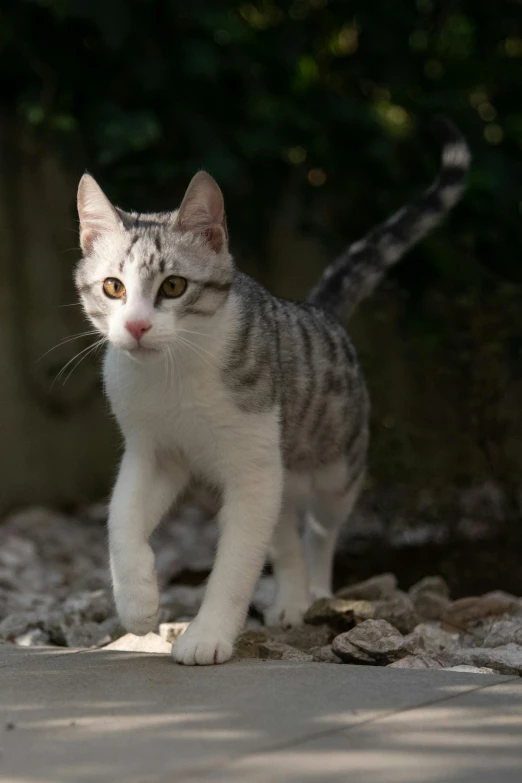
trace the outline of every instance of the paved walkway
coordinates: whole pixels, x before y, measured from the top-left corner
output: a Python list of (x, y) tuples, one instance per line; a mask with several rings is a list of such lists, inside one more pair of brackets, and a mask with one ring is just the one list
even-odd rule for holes
[(167, 656), (101, 651), (78, 652), (0, 647), (0, 783), (173, 783), (216, 781), (231, 783), (487, 783), (519, 783), (522, 779), (522, 679), (450, 672), (403, 670), (339, 665), (244, 661), (216, 667), (187, 668), (174, 665)]

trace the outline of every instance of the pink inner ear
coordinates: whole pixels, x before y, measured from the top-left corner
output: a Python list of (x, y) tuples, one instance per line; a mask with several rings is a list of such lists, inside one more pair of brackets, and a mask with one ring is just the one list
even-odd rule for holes
[(225, 241), (225, 237), (224, 232), (221, 226), (218, 225), (214, 225), (204, 230), (203, 234), (207, 240), (214, 252), (219, 253), (222, 249)]
[(83, 229), (80, 233), (80, 245), (83, 251), (86, 255), (90, 253), (92, 249), (94, 243), (95, 235), (93, 231), (88, 229)]

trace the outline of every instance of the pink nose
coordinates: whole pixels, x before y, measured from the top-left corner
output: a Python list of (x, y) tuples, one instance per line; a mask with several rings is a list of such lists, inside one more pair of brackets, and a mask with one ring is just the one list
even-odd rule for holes
[(144, 333), (148, 331), (151, 327), (150, 322), (142, 320), (138, 320), (136, 321), (126, 322), (125, 327), (132, 336), (138, 341), (140, 340)]

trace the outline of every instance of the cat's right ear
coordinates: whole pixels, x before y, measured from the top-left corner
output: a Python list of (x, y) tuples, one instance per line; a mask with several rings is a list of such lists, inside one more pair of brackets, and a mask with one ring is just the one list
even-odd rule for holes
[(120, 232), (124, 229), (121, 219), (117, 212), (92, 176), (86, 173), (82, 177), (79, 184), (77, 199), (77, 205), (80, 223), (80, 244), (83, 252), (86, 256), (91, 252), (95, 241), (100, 237), (108, 233)]

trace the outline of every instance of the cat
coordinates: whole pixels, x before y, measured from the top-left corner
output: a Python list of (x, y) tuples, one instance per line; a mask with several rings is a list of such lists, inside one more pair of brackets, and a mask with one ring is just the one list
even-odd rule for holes
[[(360, 490), (367, 462), (369, 398), (354, 348), (340, 322), (374, 288), (383, 274), (459, 200), (470, 160), (468, 148), (459, 131), (446, 122), (443, 133), (442, 163), (438, 178), (420, 198), (354, 244), (326, 271), (304, 304), (280, 300), (237, 269), (230, 254), (223, 196), (215, 180), (203, 170), (194, 176), (177, 211), (150, 214), (128, 213), (112, 205), (91, 175), (85, 173), (78, 187), (81, 257), (75, 272), (76, 287), (86, 314), (107, 345), (103, 370), (105, 390), (126, 445), (109, 507), (109, 552), (115, 603), (124, 628), (137, 635), (154, 629), (158, 610), (158, 589), (149, 537), (166, 511), (180, 498), (191, 481), (207, 483), (220, 493), (219, 538), (215, 561), (198, 615), (173, 646), (173, 660), (183, 664), (218, 664), (230, 658), (270, 546), (276, 582), (276, 598), (265, 619), (268, 624), (297, 625), (312, 600), (331, 595), (332, 562), (338, 529), (350, 514)], [(299, 532), (299, 519), (307, 514), (303, 541)]]

